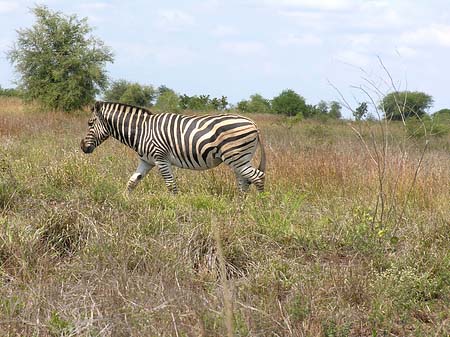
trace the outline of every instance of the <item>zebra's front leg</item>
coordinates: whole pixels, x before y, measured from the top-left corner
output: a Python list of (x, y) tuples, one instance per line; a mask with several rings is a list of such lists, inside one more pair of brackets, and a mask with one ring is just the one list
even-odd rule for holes
[(178, 192), (178, 188), (175, 181), (173, 173), (171, 163), (165, 160), (161, 160), (155, 162), (162, 176), (169, 191), (173, 193), (173, 194), (177, 194)]
[(139, 164), (135, 172), (130, 178), (127, 184), (127, 187), (125, 193), (127, 195), (135, 189), (135, 188), (142, 179), (142, 178), (155, 166), (151, 164), (141, 159), (140, 158), (139, 163)]

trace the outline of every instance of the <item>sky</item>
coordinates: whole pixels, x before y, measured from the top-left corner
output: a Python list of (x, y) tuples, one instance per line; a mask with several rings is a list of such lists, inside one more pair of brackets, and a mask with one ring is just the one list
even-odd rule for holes
[[(114, 53), (114, 63), (107, 65), (108, 76), (113, 80), (123, 79), (147, 85), (165, 85), (179, 93), (191, 95), (209, 94), (214, 97), (226, 96), (232, 104), (257, 93), (271, 99), (285, 89), (291, 89), (303, 96), (308, 104), (317, 104), (320, 100), (346, 102), (352, 107), (363, 101), (375, 100), (394, 89), (426, 92), (434, 98), (434, 104), (430, 112), (450, 107), (450, 3), (444, 0), (410, 1), (382, 0), (214, 0), (116, 1), (0, 1), (0, 86), (13, 88), (18, 77), (5, 55), (17, 38), (17, 29), (31, 27), (35, 21), (30, 9), (37, 4), (46, 5), (52, 10), (87, 18), (95, 36), (101, 39)], [(351, 113), (343, 111), (345, 117)]]

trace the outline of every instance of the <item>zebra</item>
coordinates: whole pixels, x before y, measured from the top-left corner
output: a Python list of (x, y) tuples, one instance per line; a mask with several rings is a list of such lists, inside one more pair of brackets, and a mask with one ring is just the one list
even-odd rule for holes
[[(132, 192), (138, 184), (155, 165), (159, 170), (169, 191), (176, 194), (178, 190), (171, 166), (195, 170), (203, 170), (210, 169), (224, 163), (230, 167), (236, 175), (239, 191), (244, 192), (248, 191), (250, 184), (254, 184), (258, 192), (264, 192), (266, 157), (259, 129), (252, 120), (238, 115), (226, 114), (193, 116), (170, 113), (161, 113), (155, 114), (144, 108), (122, 103), (96, 101), (91, 110), (92, 115), (88, 122), (88, 130), (80, 145), (83, 152), (89, 154), (110, 136), (131, 148), (138, 154), (139, 160), (137, 168), (127, 182), (125, 194)], [(251, 163), (258, 144), (260, 145), (261, 157), (259, 167), (255, 168)]]

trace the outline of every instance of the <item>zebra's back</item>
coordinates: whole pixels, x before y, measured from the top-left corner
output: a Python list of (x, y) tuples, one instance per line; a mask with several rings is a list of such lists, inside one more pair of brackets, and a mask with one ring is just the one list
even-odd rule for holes
[(229, 163), (241, 159), (251, 159), (256, 149), (258, 130), (254, 122), (244, 117), (236, 115), (216, 115), (190, 116), (165, 113), (152, 116), (153, 141), (158, 149), (166, 152), (172, 164), (179, 167), (201, 170), (212, 168), (223, 162)]

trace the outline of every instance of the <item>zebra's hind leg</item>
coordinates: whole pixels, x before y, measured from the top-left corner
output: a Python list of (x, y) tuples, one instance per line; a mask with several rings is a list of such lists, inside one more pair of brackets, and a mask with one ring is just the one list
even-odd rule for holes
[(265, 173), (255, 168), (249, 164), (249, 165), (245, 166), (235, 169), (236, 174), (238, 177), (238, 181), (243, 180), (244, 180), (253, 184), (254, 184), (258, 192), (262, 192), (264, 191), (265, 179)]
[(141, 159), (140, 158), (138, 166), (135, 172), (130, 178), (127, 184), (127, 187), (124, 193), (126, 197), (128, 194), (134, 190), (134, 189), (142, 179), (154, 166), (145, 161)]
[(169, 191), (173, 193), (173, 194), (177, 194), (178, 192), (178, 188), (176, 184), (172, 170), (171, 164), (167, 161), (163, 160), (159, 160), (155, 162), (162, 176)]
[(247, 192), (251, 183), (251, 181), (245, 178), (243, 178), (239, 175), (236, 173), (237, 182), (239, 191), (242, 192)]

